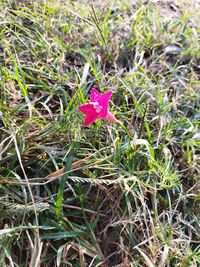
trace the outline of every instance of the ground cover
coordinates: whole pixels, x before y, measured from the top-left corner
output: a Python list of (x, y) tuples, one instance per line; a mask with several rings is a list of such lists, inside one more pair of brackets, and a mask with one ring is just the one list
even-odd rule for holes
[[(0, 266), (66, 266), (137, 267), (141, 266), (156, 267), (195, 267), (200, 265), (199, 247), (200, 243), (200, 179), (200, 26), (199, 22), (200, 10), (200, 1), (77, 1), (36, 1), (0, 0)], [(87, 128), (83, 124), (84, 117), (78, 109), (80, 105), (87, 103), (93, 86), (102, 93), (112, 90), (113, 94), (108, 108), (122, 124), (104, 120), (98, 120)]]

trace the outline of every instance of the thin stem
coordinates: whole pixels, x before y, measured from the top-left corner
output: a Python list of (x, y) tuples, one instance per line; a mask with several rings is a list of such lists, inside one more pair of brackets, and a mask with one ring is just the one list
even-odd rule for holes
[(117, 120), (116, 121), (116, 122), (125, 132), (132, 140), (133, 137), (129, 131), (124, 125), (121, 121)]

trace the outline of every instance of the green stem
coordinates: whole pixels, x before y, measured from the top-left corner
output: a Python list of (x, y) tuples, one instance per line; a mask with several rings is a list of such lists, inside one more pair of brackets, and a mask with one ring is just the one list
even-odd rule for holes
[(128, 136), (132, 139), (133, 137), (129, 131), (123, 124), (121, 121), (117, 120), (115, 122), (123, 129)]

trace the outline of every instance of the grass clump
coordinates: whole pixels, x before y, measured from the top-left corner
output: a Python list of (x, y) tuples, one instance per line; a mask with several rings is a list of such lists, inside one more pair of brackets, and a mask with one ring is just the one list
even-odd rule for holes
[[(200, 220), (199, 216), (200, 184), (199, 180), (200, 160), (200, 122), (199, 60), (200, 56), (199, 41), (198, 3), (183, 1), (172, 3), (168, 1), (141, 1), (131, 3), (127, 1), (94, 2), (36, 1), (8, 1), (0, 0), (0, 9), (0, 177), (0, 266), (97, 266), (108, 267), (171, 266), (200, 266), (199, 244)], [(123, 128), (114, 123), (98, 121), (89, 128), (83, 128), (82, 116), (78, 111), (78, 105), (86, 103), (93, 85), (102, 92), (112, 89), (113, 95), (110, 109), (123, 124)]]

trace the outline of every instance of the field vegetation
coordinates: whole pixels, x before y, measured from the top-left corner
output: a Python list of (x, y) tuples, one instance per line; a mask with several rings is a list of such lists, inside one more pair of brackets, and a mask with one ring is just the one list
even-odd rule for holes
[[(134, 1), (122, 0), (98, 1), (20, 0), (0, 0), (0, 267), (39, 267), (65, 267), (196, 267), (200, 266), (200, 100), (200, 1)], [(78, 109), (80, 105), (87, 103), (93, 86), (102, 93), (112, 89), (113, 95), (108, 108), (122, 124), (99, 119), (89, 127), (83, 127), (83, 116)]]

